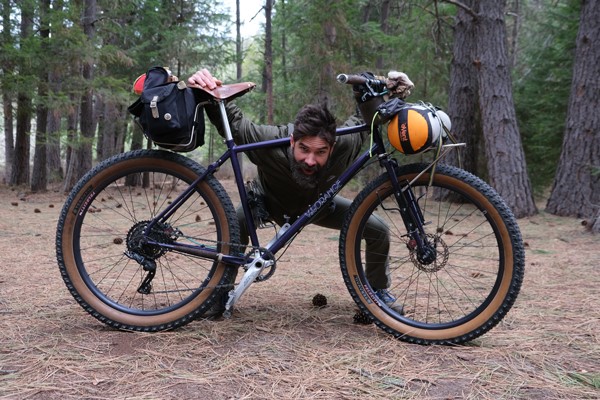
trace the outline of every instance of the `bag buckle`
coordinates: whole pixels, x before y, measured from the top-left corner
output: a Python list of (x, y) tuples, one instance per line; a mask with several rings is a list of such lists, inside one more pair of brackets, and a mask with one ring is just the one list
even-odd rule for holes
[(159, 114), (157, 106), (158, 96), (154, 96), (151, 101), (150, 103), (150, 107), (152, 115), (153, 118), (157, 119), (159, 118)]

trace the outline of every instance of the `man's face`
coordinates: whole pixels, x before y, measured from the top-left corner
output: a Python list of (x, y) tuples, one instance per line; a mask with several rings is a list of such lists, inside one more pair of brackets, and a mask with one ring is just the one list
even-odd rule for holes
[(296, 181), (302, 186), (308, 188), (312, 188), (316, 187), (320, 175), (319, 172), (327, 163), (333, 147), (325, 140), (316, 136), (307, 136), (295, 141), (291, 137), (291, 148), (293, 159), (291, 162), (292, 173)]
[(325, 166), (331, 153), (332, 147), (326, 140), (316, 136), (307, 136), (295, 142), (292, 136), (291, 140), (291, 144), (294, 158), (296, 162), (302, 165), (301, 171), (306, 175), (312, 175)]

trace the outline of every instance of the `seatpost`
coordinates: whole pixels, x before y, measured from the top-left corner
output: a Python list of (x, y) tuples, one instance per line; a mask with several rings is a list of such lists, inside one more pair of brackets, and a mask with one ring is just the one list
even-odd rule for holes
[(229, 141), (233, 140), (233, 138), (230, 127), (228, 121), (228, 119), (225, 107), (225, 103), (223, 100), (219, 100), (218, 103), (221, 116), (222, 120), (222, 124), (225, 132), (225, 138), (228, 142)]

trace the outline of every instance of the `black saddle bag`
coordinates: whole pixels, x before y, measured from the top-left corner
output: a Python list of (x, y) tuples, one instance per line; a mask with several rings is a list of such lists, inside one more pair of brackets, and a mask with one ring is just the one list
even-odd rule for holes
[(135, 118), (145, 135), (157, 145), (163, 148), (178, 152), (189, 152), (204, 144), (205, 125), (203, 108), (197, 103), (192, 89), (188, 88), (184, 81), (169, 82), (170, 73), (164, 68), (160, 67), (154, 67), (147, 71), (142, 94), (127, 110), (137, 118)]

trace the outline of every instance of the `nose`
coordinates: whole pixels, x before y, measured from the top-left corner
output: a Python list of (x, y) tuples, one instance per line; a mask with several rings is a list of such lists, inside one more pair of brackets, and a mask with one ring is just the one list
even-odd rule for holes
[(311, 167), (316, 165), (317, 163), (314, 154), (310, 153), (311, 154), (308, 154), (304, 160), (305, 164), (306, 164)]

